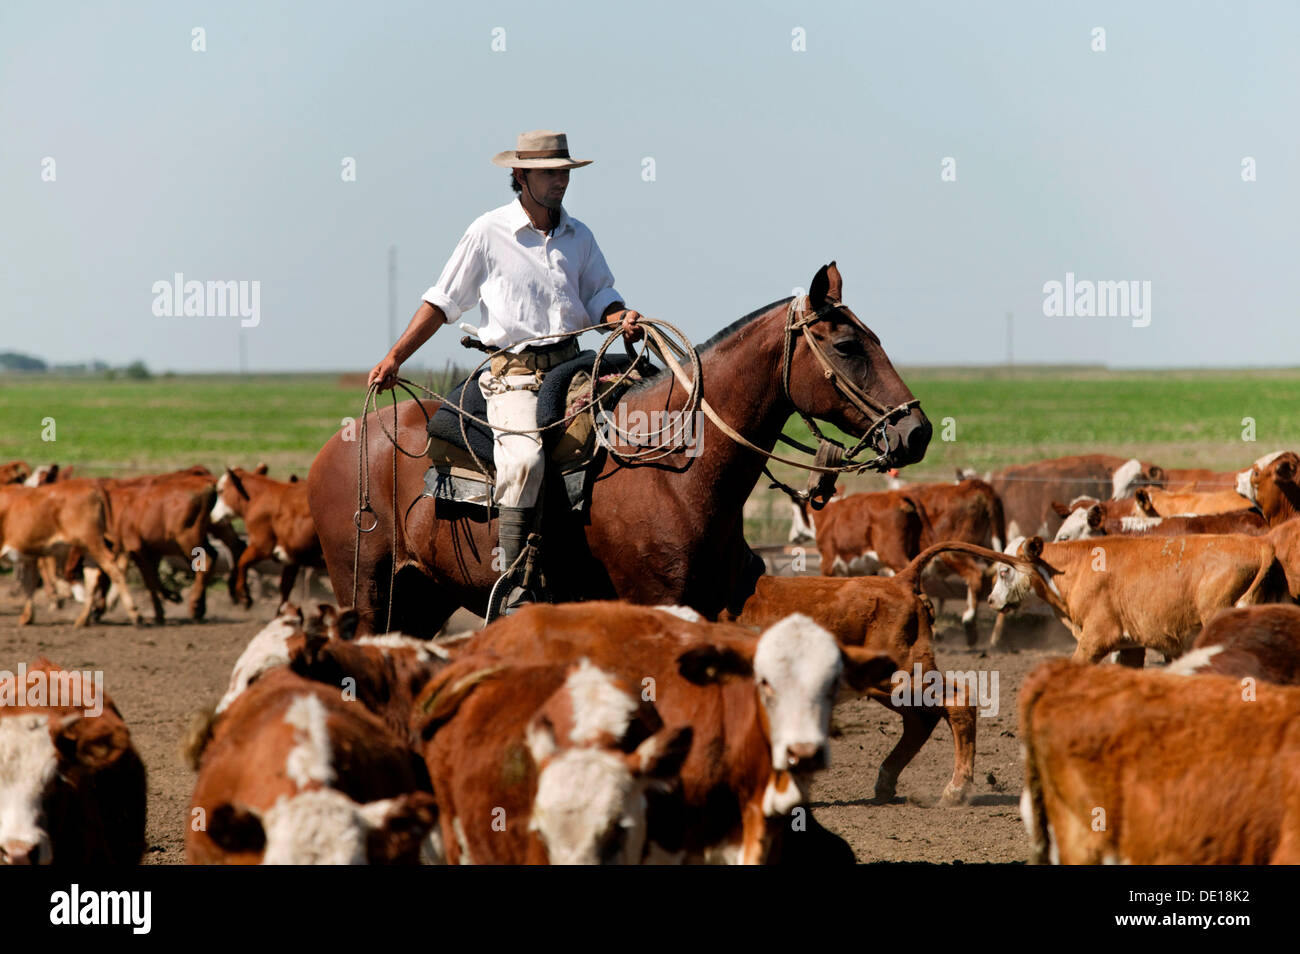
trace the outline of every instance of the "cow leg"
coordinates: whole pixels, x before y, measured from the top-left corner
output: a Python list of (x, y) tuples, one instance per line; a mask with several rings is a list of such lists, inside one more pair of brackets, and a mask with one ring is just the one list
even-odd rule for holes
[(202, 545), (202, 551), (197, 560), (197, 566), (194, 567), (195, 579), (190, 591), (188, 602), (190, 617), (195, 621), (201, 621), (206, 615), (206, 590), (211, 569), (215, 562), (217, 553), (205, 539)]
[(947, 805), (956, 805), (964, 803), (969, 795), (973, 784), (974, 762), (976, 747), (977, 710), (975, 705), (964, 705), (952, 704), (944, 707), (943, 716), (948, 723), (953, 736), (954, 746), (954, 768), (952, 777), (942, 794), (942, 802)]
[(46, 589), (47, 597), (54, 605), (56, 609), (61, 609), (64, 601), (64, 595), (59, 587), (57, 558), (51, 556), (38, 557), (37, 564), (42, 586)]
[(1007, 614), (1000, 610), (996, 615), (990, 641), (990, 649), (996, 649), (1001, 651), (1014, 652), (1014, 650), (1007, 649), (1004, 643), (1004, 631)]
[(97, 622), (103, 615), (106, 610), (106, 602), (108, 586), (108, 578), (97, 567), (87, 563), (82, 570), (85, 604), (91, 608), (91, 620)]
[(938, 707), (926, 706), (896, 705), (890, 700), (873, 696), (877, 701), (899, 714), (903, 721), (903, 732), (902, 736), (880, 766), (875, 786), (875, 799), (886, 802), (894, 797), (900, 773), (911, 761), (932, 733), (942, 714), (942, 710)]
[[(131, 621), (136, 625), (142, 625), (143, 619), (135, 605), (129, 589), (125, 575), (114, 559), (112, 553), (102, 545), (88, 551), (88, 555), (96, 562), (104, 573), (108, 575), (112, 582), (118, 589), (120, 597)], [(81, 627), (87, 624), (92, 609), (89, 601), (73, 625)]]
[(1117, 629), (1110, 627), (1098, 627), (1085, 624), (1078, 636), (1078, 644), (1072, 657), (1075, 662), (1096, 664), (1101, 662), (1106, 656), (1115, 650), (1122, 637), (1122, 633)]
[(1118, 664), (1127, 667), (1140, 669), (1144, 667), (1146, 650), (1142, 647), (1119, 650), (1117, 654), (1117, 660)]
[[(158, 558), (149, 553), (136, 553), (132, 555), (140, 572), (153, 606), (155, 623), (161, 626), (165, 621), (165, 616), (162, 598), (163, 585), (158, 573)], [(124, 559), (118, 569), (124, 572), (129, 563)]]
[(18, 562), (15, 575), (25, 598), (24, 607), (20, 614), (18, 621), (18, 626), (25, 626), (31, 624), (34, 620), (34, 597), (39, 575), (36, 558), (22, 557)]
[(289, 602), (293, 587), (296, 581), (299, 569), (298, 565), (294, 563), (288, 563), (282, 569), (279, 589), (281, 606)]
[(258, 552), (253, 546), (249, 545), (241, 553), (232, 574), (232, 598), (234, 603), (241, 606), (245, 609), (250, 609), (253, 601), (249, 595), (247, 578), (249, 569), (254, 563), (270, 555)]

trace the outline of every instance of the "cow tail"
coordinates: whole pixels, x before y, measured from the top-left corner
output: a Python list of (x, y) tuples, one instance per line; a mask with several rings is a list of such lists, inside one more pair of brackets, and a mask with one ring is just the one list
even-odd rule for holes
[(1026, 565), (1023, 559), (1005, 554), (974, 544), (958, 541), (946, 541), (932, 546), (921, 552), (910, 564), (893, 578), (911, 588), (916, 593), (920, 594), (920, 580), (921, 574), (930, 561), (946, 552), (961, 552), (968, 553), (986, 561), (1005, 563), (1011, 565)]
[(1289, 589), (1284, 569), (1276, 559), (1276, 552), (1272, 540), (1264, 539), (1259, 569), (1247, 590), (1236, 602), (1236, 607), (1241, 607), (1277, 601), (1289, 601)]
[(1037, 679), (1032, 678), (1022, 687), (1019, 700), (1021, 745), (1025, 788), (1022, 796), (1021, 807), (1022, 818), (1028, 830), (1030, 841), (1029, 864), (1048, 864), (1050, 860), (1050, 840), (1043, 788), (1033, 734), (1033, 708), (1048, 682), (1047, 673), (1040, 673)]

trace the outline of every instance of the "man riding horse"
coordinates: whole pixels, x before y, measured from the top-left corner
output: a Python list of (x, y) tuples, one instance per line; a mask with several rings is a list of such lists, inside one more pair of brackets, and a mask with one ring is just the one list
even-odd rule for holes
[[(538, 390), (547, 371), (579, 355), (576, 337), (545, 337), (604, 323), (607, 332), (621, 328), (628, 344), (641, 338), (637, 312), (627, 309), (590, 228), (569, 215), (561, 204), (569, 183), (569, 170), (592, 163), (570, 157), (565, 133), (539, 130), (519, 134), (516, 149), (500, 152), (490, 161), (511, 170), (511, 185), (518, 199), (482, 215), (469, 225), (436, 283), (430, 287), (404, 333), (370, 373), (368, 381), (382, 391), (395, 386), (401, 365), (443, 325), (454, 321), (480, 303), (484, 321), (476, 333), (481, 343), (498, 351), (479, 380), (493, 434), (496, 477), (493, 499), (498, 508), (501, 566), (507, 573), (520, 555), (535, 520), (545, 462), (542, 440), (538, 428)], [(538, 596), (517, 586), (506, 599), (505, 613)]]

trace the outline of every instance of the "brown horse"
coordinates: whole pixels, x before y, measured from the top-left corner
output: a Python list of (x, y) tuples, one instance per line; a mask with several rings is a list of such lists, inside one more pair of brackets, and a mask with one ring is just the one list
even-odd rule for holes
[[(558, 480), (544, 484), (543, 569), (552, 598), (561, 600), (620, 598), (638, 604), (684, 604), (713, 619), (726, 606), (738, 612), (764, 568), (743, 537), (742, 510), (767, 461), (705, 420), (696, 427), (696, 446), (653, 463), (630, 464), (605, 456), (593, 469), (589, 511), (572, 512)], [(855, 435), (869, 435), (884, 468), (922, 460), (932, 427), (918, 406), (903, 410), (882, 423), (853, 403), (797, 330), (790, 333), (788, 396), (781, 380), (790, 298), (747, 315), (700, 346), (704, 398), (727, 424), (757, 446), (771, 452), (788, 418), (797, 410)], [(397, 454), (397, 549), (391, 629), (431, 637), (459, 606), (482, 615), (500, 570), (492, 565), (497, 533), (483, 507), (420, 497), (428, 460)], [(369, 483), (377, 527), (362, 537), (356, 554), (358, 444), (335, 433), (316, 457), (308, 478), (308, 495), (334, 591), (341, 605), (351, 599), (357, 565), (356, 605), (362, 633), (385, 627), (393, 562), (392, 449), (372, 413), (368, 429)], [(833, 262), (819, 270), (811, 283), (806, 311), (796, 313), (836, 373), (880, 405), (891, 408), (915, 401), (875, 336), (840, 300), (841, 277)], [(627, 414), (681, 410), (686, 394), (683, 385), (666, 370), (633, 387), (622, 398)], [(425, 417), (413, 399), (396, 405), (400, 445), (414, 454), (423, 446)], [(392, 432), (393, 410), (377, 411)], [(422, 401), (430, 415), (438, 402)]]

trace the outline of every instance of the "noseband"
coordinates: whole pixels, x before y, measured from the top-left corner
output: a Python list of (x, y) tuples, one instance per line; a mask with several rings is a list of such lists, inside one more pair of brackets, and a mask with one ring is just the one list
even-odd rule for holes
[[(888, 447), (886, 432), (888, 426), (905, 416), (920, 403), (917, 398), (893, 407), (884, 405), (865, 392), (844, 372), (836, 369), (821, 345), (809, 330), (810, 326), (843, 307), (839, 300), (828, 298), (817, 311), (797, 312), (800, 298), (796, 297), (790, 303), (785, 321), (781, 375), (783, 395), (795, 408), (807, 427), (821, 442), (832, 444), (844, 451), (843, 459), (850, 460), (879, 438)], [(802, 335), (810, 351), (822, 367), (824, 376), (844, 399), (872, 420), (860, 440), (850, 449), (822, 433), (815, 421), (794, 402), (789, 389), (789, 379), (797, 332)], [(863, 466), (883, 466), (887, 461), (887, 451), (872, 461), (863, 462)], [(812, 453), (811, 449), (801, 447), (805, 452)]]

